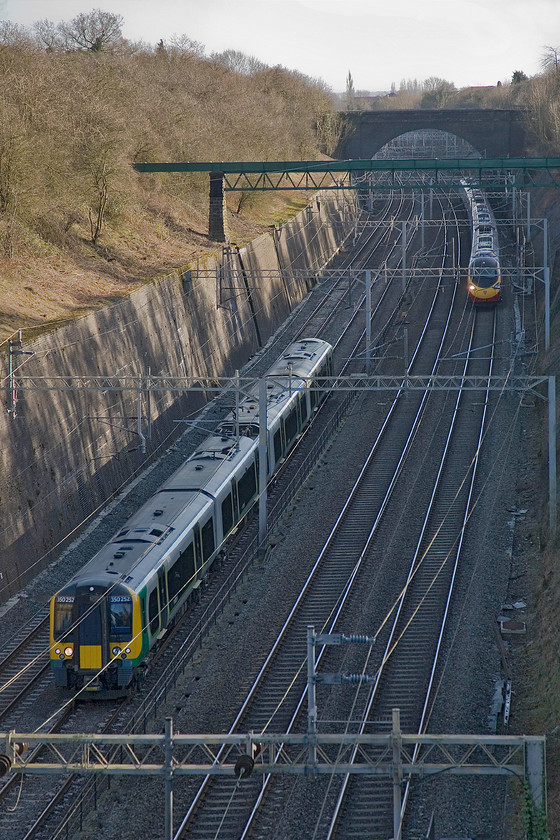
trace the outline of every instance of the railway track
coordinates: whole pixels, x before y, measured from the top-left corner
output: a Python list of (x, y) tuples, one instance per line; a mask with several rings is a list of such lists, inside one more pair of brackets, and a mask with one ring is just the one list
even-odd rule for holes
[[(347, 578), (349, 573), (346, 569), (346, 579), (344, 577), (344, 573), (340, 574), (342, 578), (338, 579), (338, 571), (340, 564), (340, 556), (335, 561), (334, 565), (337, 570), (337, 585), (332, 589), (334, 574), (329, 575), (331, 579), (326, 589), (320, 594), (316, 596), (312, 596), (310, 600), (309, 613), (308, 617), (303, 620), (306, 622), (314, 623), (318, 622), (318, 626), (322, 626), (321, 621), (325, 622), (324, 609), (324, 604), (335, 602), (340, 598), (341, 586)], [(296, 640), (295, 653), (286, 654), (286, 662), (284, 676), (291, 673), (293, 677), (295, 664), (301, 667), (302, 658), (301, 655), (301, 638), (299, 644)], [(258, 826), (260, 820), (264, 819), (265, 822), (271, 818), (262, 818), (257, 807), (253, 815), (250, 815), (250, 820), (246, 819), (244, 831), (248, 832), (238, 836), (253, 836), (251, 832), (256, 832), (254, 836), (260, 836)], [(262, 711), (254, 712), (255, 716), (255, 725), (250, 727), (258, 731), (258, 727), (265, 725), (274, 709), (271, 705), (272, 701), (268, 700), (269, 705), (264, 705)], [(401, 407), (410, 402), (410, 394), (405, 397), (401, 395), (395, 397), (393, 404), (397, 407)], [(372, 497), (368, 498), (366, 493), (366, 500), (363, 507), (370, 513), (372, 508), (377, 502), (372, 502)], [(435, 307), (435, 300), (438, 304), (446, 295), (441, 294), (441, 289), (438, 289), (434, 297), (434, 306)], [(345, 295), (340, 295), (335, 309), (340, 310), (345, 303)], [(358, 336), (358, 340), (354, 340), (354, 353), (359, 352), (359, 340), (363, 335), (363, 329)], [(440, 308), (434, 309), (433, 324), (441, 318)], [(393, 300), (391, 312), (393, 317), (398, 308), (399, 298), (396, 303)], [(222, 799), (221, 812), (219, 805), (216, 812), (221, 814), (219, 820), (223, 820), (224, 804)], [(189, 835), (196, 838), (196, 833), (191, 833), (194, 831), (193, 826), (189, 823), (188, 827)], [(347, 545), (342, 552), (345, 558), (354, 548), (350, 549)], [(277, 799), (281, 800), (273, 790), (268, 801)], [(296, 703), (295, 710), (292, 715), (296, 720), (298, 704)], [(262, 799), (264, 802), (264, 795), (257, 796), (257, 805)], [(343, 354), (353, 355), (346, 348)], [(197, 800), (197, 804), (193, 807), (195, 811), (200, 807)], [(204, 810), (206, 815), (204, 818), (206, 821), (208, 813), (205, 806)], [(244, 794), (247, 794), (247, 788), (244, 784)], [(351, 592), (349, 591), (346, 597), (351, 598)], [(277, 723), (275, 722), (273, 729), (277, 730)], [(211, 834), (206, 835), (202, 834), (201, 836), (215, 836)], [(278, 729), (284, 731), (279, 724)], [(243, 722), (243, 729), (247, 723)], [(287, 723), (289, 727), (290, 722), (288, 719)], [(275, 813), (273, 808), (270, 813)], [(411, 366), (415, 363), (411, 360)], [(300, 705), (301, 703), (301, 692), (300, 694)], [(188, 810), (187, 815), (191, 812)], [(384, 364), (388, 364), (386, 360)]]
[(2, 650), (0, 664), (0, 683), (2, 690), (0, 697), (0, 723), (5, 726), (10, 724), (10, 715), (38, 682), (48, 676), (48, 660), (45, 656), (45, 649), (48, 649), (49, 640), (48, 621), (48, 609), (36, 613), (28, 623), (19, 629)]
[[(426, 495), (425, 514), (417, 527), (416, 549), (410, 549), (411, 567), (391, 567), (396, 589), (388, 602), (396, 607), (378, 632), (378, 642), (359, 665), (365, 672), (379, 674), (374, 691), (362, 685), (359, 696), (328, 701), (335, 710), (330, 719), (347, 722), (353, 727), (384, 731), (390, 724), (392, 707), (401, 707), (403, 729), (427, 726), (438, 672), (437, 656), (425, 653), (429, 647), (439, 651), (451, 597), (448, 582), (440, 589), (444, 576), (453, 578), (461, 541), (468, 526), (469, 505), (472, 501), (472, 479), (489, 397), (465, 392), (456, 406), (432, 392), (419, 407), (414, 394), (403, 392), (394, 395), (391, 419), (383, 433), (389, 452), (388, 457), (377, 447), (372, 457), (375, 480), (361, 503), (363, 523), (357, 510), (350, 526), (362, 532), (361, 567), (365, 567), (377, 542), (385, 544), (383, 528), (395, 528), (409, 513), (391, 511), (391, 497), (378, 499), (377, 484), (393, 485), (391, 492), (407, 481), (408, 448), (396, 442), (389, 446), (389, 426), (401, 440), (408, 427), (409, 450), (419, 441), (428, 425), (448, 452), (431, 470), (438, 475)], [(313, 783), (315, 790), (299, 785), (287, 791), (277, 778), (263, 780), (256, 775), (242, 782), (214, 781), (199, 794), (176, 795), (176, 812), (186, 814), (177, 833), (193, 838), (238, 838), (320, 837), (369, 838), (393, 835), (392, 789), (359, 781)], [(285, 632), (294, 638), (293, 649), (278, 653), (278, 662), (284, 666), (273, 676), (274, 660), (263, 662), (262, 676), (274, 684), (255, 708), (242, 704), (235, 726), (245, 729), (282, 731), (301, 726), (300, 715), (305, 696), (305, 627), (308, 622), (325, 631), (346, 630), (356, 589), (345, 584), (359, 580), (360, 570), (340, 569), (350, 555), (356, 556), (356, 545), (350, 541), (334, 552), (331, 574), (325, 574), (324, 588), (311, 595)], [(451, 357), (467, 351), (462, 341), (471, 327), (471, 350), (465, 372), (483, 374), (488, 370), (487, 354), (476, 349), (493, 343), (489, 335), (489, 311), (474, 319), (457, 303), (447, 344), (443, 345), (438, 364), (448, 370)], [(410, 371), (416, 363), (419, 371), (427, 362), (422, 354), (436, 331), (441, 331), (442, 310), (439, 306), (450, 290), (440, 288), (434, 298), (438, 299)], [(380, 464), (403, 455), (402, 465), (381, 481)], [(328, 660), (333, 651), (328, 651), (317, 661), (321, 668), (335, 671), (342, 662)], [(402, 370), (402, 359), (392, 360), (387, 355), (375, 364)], [(453, 439), (472, 440), (471, 451), (454, 446)], [(410, 683), (423, 683), (423, 691), (411, 698)], [(416, 645), (417, 639), (436, 636), (436, 643)], [(364, 347), (356, 340), (355, 351), (340, 350), (346, 358)], [(443, 426), (449, 427), (449, 447), (443, 445)], [(76, 836), (68, 823), (58, 836)], [(419, 294), (407, 290), (410, 306), (416, 302)], [(378, 628), (387, 615), (382, 611), (376, 619)], [(217, 790), (215, 807), (211, 807), (212, 789)], [(345, 307), (345, 296), (340, 294), (338, 309)], [(338, 522), (332, 540), (343, 530)], [(404, 788), (403, 809), (410, 791)], [(387, 333), (379, 331), (379, 344)], [(133, 725), (139, 726), (140, 712)], [(470, 428), (478, 423), (478, 433)], [(392, 317), (397, 311), (393, 300)]]
[[(400, 596), (395, 601), (394, 616), (380, 662), (371, 661), (378, 679), (372, 689), (362, 690), (363, 704), (357, 715), (362, 732), (383, 732), (391, 729), (393, 709), (399, 708), (402, 728), (406, 731), (424, 732), (429, 719), (430, 701), (456, 573), (471, 505), (477, 460), (483, 433), (488, 395), (460, 391), (455, 399), (451, 421), (446, 421), (447, 433), (443, 438), (445, 442), (432, 493), (418, 536), (409, 571)], [(392, 783), (350, 776), (344, 778), (326, 835), (329, 840), (339, 837), (369, 837), (372, 830), (382, 836), (402, 837), (399, 827), (393, 825), (394, 807)], [(493, 312), (477, 314), (472, 331), (469, 351), (463, 372), (489, 376), (492, 369), (492, 356), (480, 360), (480, 352), (472, 349), (480, 346), (488, 339), (488, 318), (492, 318), (492, 334), (495, 327)], [(364, 825), (362, 832), (356, 831), (356, 823)], [(404, 797), (405, 805), (409, 790), (407, 785)], [(405, 815), (402, 807), (399, 819)]]
[[(28, 729), (41, 726), (45, 720), (57, 718), (51, 731), (60, 731), (59, 727), (66, 726), (72, 714), (59, 709), (60, 703), (56, 695), (46, 705), (44, 699), (45, 686), (34, 689), (39, 680), (44, 680), (48, 690), (50, 679), (48, 668), (48, 638), (46, 613), (41, 613), (34, 617), (33, 626), (29, 628), (30, 632), (22, 629), (21, 639), (13, 640), (13, 650), (6, 653), (3, 665), (12, 669), (4, 674), (0, 695), (4, 700), (3, 715), (7, 724), (26, 718), (28, 726), (17, 725), (21, 729)], [(28, 822), (25, 834), (21, 835), (21, 820), (8, 818), (6, 824), (14, 838), (20, 836), (29, 839), (40, 835), (44, 824), (68, 788), (67, 783), (53, 795), (51, 805), (43, 805), (43, 801), (49, 796), (43, 791), (42, 795), (35, 791), (26, 803)], [(323, 319), (328, 321), (344, 302), (344, 295), (334, 296), (326, 295), (321, 306), (316, 307), (312, 314), (314, 322), (319, 316), (319, 310), (323, 310)], [(4, 817), (12, 810), (15, 785), (12, 776), (0, 791), (0, 798), (4, 801), (5, 813), (0, 821), (4, 826)], [(98, 719), (84, 713), (79, 716), (81, 730), (98, 730), (102, 725)], [(31, 703), (43, 692), (41, 703), (34, 711), (36, 717), (25, 717), (25, 696)], [(299, 331), (309, 329), (309, 317)], [(16, 716), (12, 719), (7, 716), (11, 713)]]
[[(417, 397), (420, 405), (395, 397), (393, 411), (407, 416), (397, 423), (385, 424), (365, 466), (337, 523), (278, 639), (266, 660), (230, 731), (262, 731), (267, 728), (276, 731), (288, 731), (297, 721), (305, 693), (305, 629), (309, 624), (331, 633), (342, 621), (344, 603), (350, 598), (358, 577), (356, 558), (363, 556), (392, 493), (417, 424), (422, 417), (425, 398)], [(179, 838), (184, 832), (196, 840), (214, 837), (220, 826), (230, 837), (266, 836), (264, 825), (253, 826), (258, 822), (259, 806), (263, 801), (266, 789), (275, 785), (269, 776), (263, 783), (261, 779), (249, 780), (243, 785), (243, 803), (234, 798), (236, 780), (207, 778), (191, 802), (177, 834)], [(433, 298), (432, 317), (437, 320), (446, 304), (444, 296), (436, 291)], [(421, 364), (421, 349), (430, 342), (422, 341), (414, 354), (413, 364)], [(227, 810), (227, 820), (224, 826), (224, 802), (235, 801)], [(396, 428), (402, 439), (398, 442), (389, 439)], [(454, 294), (449, 290), (448, 311), (452, 310)], [(267, 808), (265, 821), (275, 820)], [(424, 329), (423, 338), (429, 336), (429, 330)], [(437, 353), (432, 365), (437, 364)]]

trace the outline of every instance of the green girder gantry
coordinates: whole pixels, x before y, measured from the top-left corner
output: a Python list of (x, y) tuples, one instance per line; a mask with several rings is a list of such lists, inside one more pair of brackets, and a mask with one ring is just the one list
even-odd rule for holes
[(539, 158), (525, 158), (393, 159), (367, 159), (345, 160), (202, 162), (195, 161), (160, 163), (134, 163), (134, 169), (142, 173), (195, 173), (208, 172), (211, 176), (222, 179), (226, 191), (284, 190), (307, 190), (383, 188), (401, 188), (428, 189), (435, 186), (461, 186), (461, 178), (467, 177), (476, 183), (484, 183), (485, 188), (502, 187), (506, 184), (520, 188), (560, 186), (560, 157)]

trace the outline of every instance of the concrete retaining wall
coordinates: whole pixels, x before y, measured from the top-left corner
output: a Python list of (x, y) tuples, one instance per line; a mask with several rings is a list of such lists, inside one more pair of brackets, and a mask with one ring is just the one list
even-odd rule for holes
[[(354, 226), (354, 197), (335, 192), (314, 200), (309, 208), (278, 231), (262, 236), (243, 249), (235, 249), (221, 261), (207, 261), (204, 272), (179, 271), (148, 284), (115, 304), (74, 321), (30, 344), (23, 339), (23, 349), (34, 354), (13, 357), (21, 375), (42, 377), (93, 375), (154, 375), (218, 377), (232, 375), (262, 346), (309, 290), (316, 272), (330, 260)], [(151, 394), (149, 408), (145, 398), (139, 408), (142, 418), (150, 411), (152, 436), (143, 455), (137, 433), (138, 397), (130, 393), (57, 391), (21, 392), (15, 417), (6, 411), (0, 414), (0, 433), (3, 444), (0, 454), (0, 603), (6, 600), (56, 556), (61, 547), (88, 517), (170, 441), (178, 426), (172, 421), (192, 415), (205, 401), (199, 391), (180, 398), (171, 393)], [(273, 276), (257, 282), (252, 272), (292, 268), (310, 270), (305, 278)], [(227, 279), (220, 284), (214, 278), (222, 276)]]

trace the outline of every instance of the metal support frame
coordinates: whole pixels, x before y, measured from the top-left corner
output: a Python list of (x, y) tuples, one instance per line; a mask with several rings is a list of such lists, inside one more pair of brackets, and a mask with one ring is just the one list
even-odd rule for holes
[(557, 526), (557, 443), (556, 420), (556, 377), (552, 375), (548, 377), (548, 462), (549, 484), (549, 523), (550, 531), (554, 533)]
[[(184, 393), (188, 391), (220, 394), (226, 386), (238, 383), (242, 391), (259, 384), (260, 379), (250, 376), (228, 377), (180, 377), (147, 375), (143, 376), (13, 376), (13, 385), (20, 391), (105, 391), (109, 392), (123, 391), (162, 392)], [(548, 383), (548, 375), (533, 376), (515, 375), (507, 377), (498, 375), (487, 377), (473, 375), (464, 377), (452, 375), (439, 374), (435, 375), (412, 375), (407, 378), (411, 390), (457, 390), (462, 387), (468, 390), (484, 390), (488, 381), (490, 390), (505, 391), (529, 391), (543, 400), (547, 398), (534, 389)], [(403, 377), (395, 375), (367, 375), (363, 372), (344, 375), (318, 377), (310, 390), (323, 392), (334, 390), (348, 391), (353, 390), (398, 390), (403, 385)]]
[[(311, 777), (341, 775), (355, 775), (393, 779), (395, 838), (399, 837), (401, 813), (399, 804), (402, 778), (414, 776), (420, 778), (443, 773), (462, 776), (513, 776), (527, 780), (535, 808), (546, 816), (546, 739), (544, 735), (529, 736), (405, 733), (401, 732), (399, 712), (394, 709), (392, 732), (382, 734), (328, 733), (315, 732), (312, 740), (317, 752), (310, 751), (310, 733), (289, 733), (253, 732), (229, 734), (179, 734), (174, 732), (172, 719), (167, 717), (164, 734), (136, 734), (104, 735), (81, 733), (54, 734), (48, 733), (0, 733), (3, 772), (31, 775), (64, 775), (161, 777), (165, 786), (165, 840), (173, 840), (173, 782), (178, 777), (234, 776), (236, 771), (229, 748), (234, 747), (234, 754), (260, 755), (251, 772), (264, 777), (269, 774)], [(38, 759), (33, 758), (37, 745), (42, 745), (47, 754)], [(358, 750), (361, 762), (352, 762), (349, 757)], [(317, 756), (311, 764), (310, 755)]]
[[(0, 734), (0, 776), (10, 771), (32, 776), (48, 774), (163, 777), (165, 787), (164, 840), (173, 840), (173, 781), (180, 776), (240, 776), (237, 761), (231, 762), (231, 755), (262, 756), (245, 774), (318, 776), (353, 775), (393, 778), (393, 838), (399, 840), (402, 826), (402, 783), (405, 776), (423, 777), (444, 772), (454, 775), (514, 775), (527, 781), (535, 809), (546, 816), (546, 789), (545, 736), (509, 736), (406, 734), (401, 731), (399, 709), (393, 709), (391, 733), (367, 734), (360, 732), (322, 733), (318, 727), (316, 684), (363, 684), (376, 682), (377, 677), (363, 672), (357, 674), (317, 673), (316, 668), (316, 647), (356, 643), (375, 644), (375, 636), (338, 633), (316, 633), (312, 625), (307, 626), (307, 692), (308, 698), (307, 731), (303, 733), (284, 733), (258, 732), (219, 734), (174, 734), (172, 717), (166, 718), (164, 734), (88, 734), (18, 733), (14, 731)], [(38, 759), (37, 745), (44, 746), (44, 754)], [(358, 751), (360, 762), (351, 760)]]
[(164, 835), (164, 840), (172, 840), (173, 836), (173, 735), (173, 723), (172, 718), (167, 717), (165, 721), (165, 808)]
[[(529, 391), (540, 399), (548, 399), (549, 409), (548, 437), (549, 471), (549, 521), (551, 529), (555, 530), (557, 523), (556, 394), (555, 378), (548, 376), (514, 376), (507, 378), (501, 376), (481, 377), (474, 376), (460, 377), (440, 374), (435, 376), (410, 376), (406, 370), (404, 377), (371, 375), (367, 370), (371, 362), (371, 338), (366, 346), (366, 373), (334, 377), (320, 377), (312, 390), (327, 391), (356, 391), (377, 390), (398, 391), (405, 383), (408, 390), (487, 390), (518, 392)], [(259, 543), (264, 543), (267, 528), (266, 511), (267, 494), (266, 481), (266, 384), (264, 380), (239, 376), (208, 379), (189, 377), (157, 377), (150, 374), (143, 377), (94, 376), (72, 377), (46, 377), (18, 376), (11, 370), (8, 379), (8, 403), (15, 392), (60, 390), (69, 391), (131, 391), (137, 394), (140, 406), (141, 395), (145, 393), (149, 402), (151, 393), (160, 391), (183, 393), (188, 391), (219, 392), (232, 383), (236, 391), (249, 389), (259, 382), (259, 411), (265, 422), (260, 424), (259, 439)], [(407, 334), (403, 334), (405, 366), (408, 362)], [(547, 385), (548, 392), (546, 398), (536, 389), (543, 384)], [(145, 438), (139, 429), (141, 443), (145, 444)], [(371, 317), (366, 314), (366, 328)]]
[[(171, 722), (163, 734), (32, 733), (12, 731), (0, 733), (0, 752), (9, 758), (9, 771), (29, 775), (71, 774), (134, 775), (166, 778), (172, 766), (173, 776), (234, 776), (234, 767), (230, 756), (221, 755), (225, 747), (239, 747), (244, 754), (248, 752), (248, 745), (262, 756), (262, 762), (255, 764), (254, 772), (262, 774), (308, 775), (308, 733), (289, 733), (256, 732), (184, 734), (174, 732)], [(516, 775), (523, 778), (525, 772), (524, 751), (529, 743), (541, 755), (546, 739), (544, 735), (504, 735), (399, 733), (400, 742), (399, 759), (404, 774), (424, 776), (448, 771), (451, 775)], [(318, 729), (316, 738), (320, 760), (316, 766), (320, 775), (347, 774), (386, 777), (393, 773), (393, 733), (325, 733)], [(349, 764), (347, 757), (356, 746), (360, 750), (363, 761), (356, 765)], [(47, 750), (39, 759), (34, 757), (34, 747), (41, 745)], [(341, 748), (338, 756), (321, 749), (334, 746)], [(294, 748), (295, 754), (289, 757), (280, 745)], [(421, 755), (413, 759), (413, 752), (417, 746), (425, 748)], [(382, 750), (374, 756), (366, 752), (370, 747)], [(166, 758), (170, 752), (174, 756), (170, 765)]]
[[(379, 158), (320, 161), (262, 161), (135, 163), (132, 168), (141, 173), (206, 172), (214, 179), (223, 177), (224, 189), (232, 191), (247, 190), (296, 190), (369, 189), (399, 188), (403, 186), (416, 189), (430, 189), (434, 187), (460, 187), (462, 174), (469, 173), (470, 181), (484, 186), (493, 185), (499, 189), (504, 189), (504, 172), (508, 177), (509, 184), (520, 188), (560, 185), (560, 157), (544, 158), (427, 158), (385, 159)], [(357, 173), (363, 173), (363, 182), (355, 177)], [(403, 174), (408, 175), (408, 182), (403, 184)]]
[(372, 334), (371, 313), (372, 310), (371, 291), (372, 284), (371, 279), (371, 270), (365, 270), (365, 283), (366, 287), (365, 296), (365, 342), (366, 346), (365, 351), (365, 371), (368, 376), (371, 372), (371, 338)]
[[(548, 228), (548, 221), (547, 217), (530, 219), (530, 194), (527, 192), (527, 214), (525, 222), (526, 230), (526, 242), (531, 241), (531, 228), (540, 229), (542, 225), (543, 238), (542, 255), (542, 266), (531, 270), (527, 271), (525, 267), (515, 269), (518, 273), (520, 279), (525, 280), (528, 275), (531, 278), (540, 280), (544, 285), (544, 348), (547, 352), (550, 347), (551, 325), (551, 291), (550, 286), (551, 276), (549, 261)], [(506, 270), (502, 267), (502, 276), (507, 277)]]
[(17, 333), (17, 339), (8, 339), (8, 400), (7, 411), (12, 418), (17, 417), (17, 412), (18, 390), (15, 383), (15, 373), (19, 366), (14, 366), (14, 360), (16, 356), (30, 355), (34, 355), (34, 351), (23, 351), (22, 331), (20, 328)]
[(266, 378), (262, 376), (259, 380), (259, 469), (258, 482), (259, 504), (259, 545), (263, 547), (266, 536), (267, 530), (267, 463), (268, 459), (267, 436), (267, 391)]
[(406, 220), (402, 220), (401, 247), (401, 267), (402, 289), (402, 294), (404, 295), (406, 291), (407, 265), (406, 267), (407, 234), (407, 224)]
[[(324, 269), (319, 272), (315, 272), (303, 269), (288, 269), (255, 270), (247, 269), (243, 272), (249, 281), (254, 282), (260, 281), (265, 283), (292, 279), (307, 280), (319, 287), (323, 282), (342, 277), (347, 278), (349, 284), (357, 278), (364, 276), (364, 269), (350, 267), (343, 269)], [(456, 272), (449, 268), (443, 270), (435, 268), (416, 267), (408, 265), (407, 273), (408, 279), (428, 279), (432, 278), (451, 279), (455, 280), (458, 272), (460, 277), (466, 280), (468, 268), (464, 267), (456, 267)], [(391, 268), (384, 264), (374, 271), (383, 271), (387, 281), (402, 276), (402, 267)], [(199, 269), (196, 276), (199, 281), (216, 281), (216, 269)], [(537, 266), (533, 268), (524, 268), (524, 274), (529, 278), (543, 280), (543, 266)], [(515, 267), (502, 266), (501, 271), (504, 278), (510, 280), (519, 278), (519, 269)], [(373, 226), (373, 223), (361, 222), (358, 225), (358, 232)], [(228, 287), (234, 293), (239, 293), (243, 291), (243, 287), (239, 285)], [(426, 226), (437, 225), (442, 223), (425, 221)], [(394, 223), (389, 228), (394, 227)]]
[(548, 221), (545, 217), (543, 220), (543, 266), (545, 293), (545, 351), (549, 350), (550, 344), (550, 269), (548, 261)]

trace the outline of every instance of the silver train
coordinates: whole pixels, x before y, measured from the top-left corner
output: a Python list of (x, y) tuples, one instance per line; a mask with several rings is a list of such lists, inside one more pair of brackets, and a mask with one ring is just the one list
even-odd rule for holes
[[(133, 515), (119, 531), (50, 601), (50, 658), (57, 687), (90, 692), (94, 696), (110, 696), (130, 689), (147, 655), (200, 586), (230, 534), (239, 526), (258, 496), (259, 388), (240, 401), (237, 418), (234, 411), (223, 420), (216, 434), (209, 436), (148, 502)], [(273, 476), (309, 421), (326, 392), (311, 389), (318, 378), (332, 375), (333, 349), (329, 342), (309, 337), (293, 343), (267, 372), (267, 478)]]
[(472, 244), (468, 270), (468, 296), (475, 305), (492, 305), (498, 303), (501, 297), (502, 287), (497, 227), (491, 207), (486, 197), (482, 191), (464, 182), (467, 203), (472, 229)]

